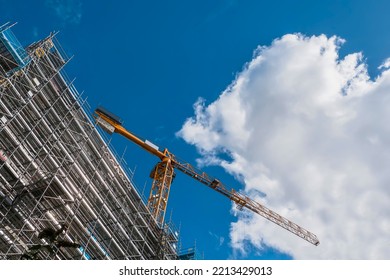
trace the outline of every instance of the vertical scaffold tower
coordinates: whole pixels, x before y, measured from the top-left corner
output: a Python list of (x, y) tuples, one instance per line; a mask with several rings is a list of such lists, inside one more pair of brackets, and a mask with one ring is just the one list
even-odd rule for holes
[(70, 59), (65, 55), (54, 33), (24, 49), (10, 30), (12, 25), (6, 24), (0, 27), (0, 259), (177, 259), (177, 251), (178, 233), (170, 224), (160, 228), (145, 205), (145, 200), (140, 194), (131, 180), (132, 172), (117, 160), (117, 156), (97, 129), (85, 99), (78, 93), (73, 84), (67, 77), (63, 69)]

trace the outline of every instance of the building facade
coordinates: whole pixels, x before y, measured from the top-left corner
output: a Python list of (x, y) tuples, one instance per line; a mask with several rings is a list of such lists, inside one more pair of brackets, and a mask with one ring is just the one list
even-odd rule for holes
[(18, 41), (11, 30), (12, 25), (7, 24), (0, 27), (0, 259), (177, 259), (177, 251), (178, 233), (167, 225), (160, 228), (150, 214), (143, 199), (131, 180), (132, 172), (123, 166), (96, 125), (86, 102), (78, 92), (63, 70), (69, 60), (54, 34), (24, 48)]

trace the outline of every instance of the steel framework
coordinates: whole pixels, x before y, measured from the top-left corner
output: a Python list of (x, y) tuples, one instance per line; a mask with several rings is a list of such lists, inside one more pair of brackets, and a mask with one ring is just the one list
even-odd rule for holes
[[(28, 58), (22, 65), (12, 61), (12, 50), (3, 47), (0, 57), (0, 138), (0, 259), (19, 259), (23, 257), (42, 259), (177, 259), (178, 232), (171, 226), (166, 224), (161, 228), (145, 204), (145, 199), (136, 188), (131, 179), (133, 174), (118, 158), (106, 139), (100, 133), (91, 115), (87, 102), (78, 92), (63, 70), (70, 59), (62, 49), (55, 35), (55, 33), (25, 48)], [(63, 247), (44, 238), (42, 233), (50, 229), (57, 231), (61, 240), (80, 246)], [(9, 32), (9, 26), (1, 26), (0, 33)], [(51, 248), (46, 251), (38, 248)]]
[(174, 169), (170, 161), (167, 160), (157, 163), (157, 164), (152, 172), (151, 176), (153, 180), (153, 183), (148, 200), (148, 204), (147, 205), (153, 217), (155, 217), (159, 225), (162, 226), (164, 225), (164, 221), (166, 209), (168, 201), (171, 183), (174, 177)]

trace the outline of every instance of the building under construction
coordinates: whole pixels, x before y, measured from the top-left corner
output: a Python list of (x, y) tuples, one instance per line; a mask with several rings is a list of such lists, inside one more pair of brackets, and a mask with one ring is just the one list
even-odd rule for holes
[(0, 259), (177, 259), (178, 232), (170, 225), (165, 224), (161, 227), (151, 215), (142, 197), (131, 180), (132, 174), (119, 159), (109, 145), (109, 141), (100, 134), (86, 102), (77, 91), (63, 70), (69, 59), (63, 51), (54, 34), (23, 48), (11, 31), (12, 25), (6, 24), (0, 27)]

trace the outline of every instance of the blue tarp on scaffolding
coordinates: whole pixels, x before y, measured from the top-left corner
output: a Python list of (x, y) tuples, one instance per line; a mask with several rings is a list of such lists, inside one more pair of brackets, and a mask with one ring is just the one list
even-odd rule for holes
[(23, 67), (28, 63), (30, 59), (26, 51), (22, 46), (15, 36), (11, 30), (9, 25), (7, 24), (0, 27), (0, 60), (1, 70), (6, 73), (17, 70)]

